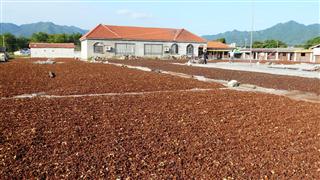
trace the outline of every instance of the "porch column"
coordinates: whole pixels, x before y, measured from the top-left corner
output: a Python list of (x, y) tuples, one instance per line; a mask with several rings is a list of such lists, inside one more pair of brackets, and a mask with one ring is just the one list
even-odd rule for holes
[(268, 53), (266, 51), (265, 56), (265, 60), (268, 60)]
[(279, 60), (279, 52), (275, 52), (277, 53), (274, 55), (276, 55), (275, 59), (278, 60)]
[(291, 56), (290, 58), (291, 54), (292, 53), (287, 53), (287, 60), (290, 61), (290, 60)]
[(297, 54), (298, 53), (294, 52), (294, 61), (297, 61)]

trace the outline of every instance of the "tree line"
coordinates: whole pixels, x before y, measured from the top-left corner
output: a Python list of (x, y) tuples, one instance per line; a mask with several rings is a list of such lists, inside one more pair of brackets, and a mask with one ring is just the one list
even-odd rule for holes
[[(80, 47), (80, 43), (79, 39), (81, 38), (82, 34), (78, 33), (70, 34), (50, 34), (42, 32), (37, 32), (39, 33), (33, 33), (31, 37), (27, 38), (28, 37), (23, 37), (21, 36), (17, 37), (10, 33), (5, 33), (2, 35), (0, 35), (0, 47), (3, 46), (3, 39), (8, 52), (12, 52), (20, 49), (27, 48), (28, 48), (30, 42), (36, 42), (59, 43), (74, 43), (78, 48)], [(253, 48), (285, 48), (289, 46), (285, 43), (281, 41), (277, 40), (267, 40), (263, 41), (255, 41), (253, 44)], [(320, 44), (320, 36), (312, 39), (308, 40), (305, 44), (296, 46), (297, 47), (303, 47), (307, 49), (315, 45)], [(219, 41), (223, 43), (227, 43), (225, 38), (221, 38), (216, 40)]]
[[(266, 40), (264, 41), (254, 41), (252, 46), (254, 47), (252, 48), (285, 48), (289, 46), (285, 43), (279, 40)], [(315, 45), (320, 44), (320, 36), (318, 37), (316, 37), (309, 40), (304, 44), (300, 45), (296, 45), (295, 47), (301, 47), (307, 49)], [(219, 41), (223, 43), (226, 43), (226, 39), (224, 38), (219, 38), (221, 39), (216, 39), (216, 41)]]
[(79, 39), (81, 38), (82, 34), (78, 33), (68, 34), (50, 34), (42, 32), (37, 32), (39, 33), (33, 33), (31, 37), (25, 37), (21, 36), (17, 37), (10, 33), (5, 33), (2, 35), (0, 35), (0, 46), (3, 46), (3, 40), (4, 42), (8, 52), (13, 52), (20, 49), (27, 48), (29, 47), (29, 43), (32, 42), (54, 43), (73, 43), (78, 47), (80, 46), (80, 42)]

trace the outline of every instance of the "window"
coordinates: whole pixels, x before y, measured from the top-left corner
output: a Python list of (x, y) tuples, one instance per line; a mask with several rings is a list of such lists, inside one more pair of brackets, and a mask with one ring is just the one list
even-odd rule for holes
[(99, 42), (98, 42), (94, 44), (94, 53), (104, 54), (103, 53), (103, 44)]
[(303, 57), (306, 56), (306, 53), (301, 53), (302, 58)]
[(192, 44), (189, 44), (187, 47), (187, 55), (191, 55), (192, 56), (194, 52), (194, 48)]
[(162, 55), (163, 53), (163, 45), (161, 44), (145, 44), (144, 47), (144, 54), (147, 55)]
[(177, 44), (173, 44), (171, 47), (171, 54), (178, 54), (178, 45)]
[(116, 50), (116, 54), (119, 55), (134, 55), (135, 53), (135, 44), (131, 43), (116, 43), (115, 46)]
[(288, 54), (286, 53), (281, 54), (284, 56), (285, 56)]

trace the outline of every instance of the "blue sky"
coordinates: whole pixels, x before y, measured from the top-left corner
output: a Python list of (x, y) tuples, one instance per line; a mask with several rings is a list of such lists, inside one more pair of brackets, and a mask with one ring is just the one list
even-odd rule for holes
[[(41, 21), (50, 21), (62, 25), (72, 25), (86, 29), (90, 29), (100, 23), (118, 25), (128, 25), (141, 26), (162, 27), (185, 28), (199, 35), (214, 34), (231, 30), (251, 30), (251, 22), (252, 4), (251, 0), (230, 0), (222, 1), (208, 0), (200, 2), (196, 1), (189, 2), (176, 0), (174, 2), (155, 0), (158, 2), (135, 2), (131, 0), (131, 2), (106, 2), (109, 0), (97, 0), (100, 2), (78, 2), (82, 0), (67, 0), (67, 2), (61, 2), (64, 0), (42, 0), (42, 2), (37, 2), (37, 0), (2, 0), (2, 12), (3, 22), (9, 22), (17, 24), (31, 23)], [(255, 0), (254, 7), (254, 13), (255, 17), (254, 24), (254, 29), (259, 30), (267, 28), (280, 22), (285, 22), (291, 20), (306, 24), (320, 23), (320, 0), (302, 0), (300, 1), (280, 0), (281, 2), (274, 0)]]

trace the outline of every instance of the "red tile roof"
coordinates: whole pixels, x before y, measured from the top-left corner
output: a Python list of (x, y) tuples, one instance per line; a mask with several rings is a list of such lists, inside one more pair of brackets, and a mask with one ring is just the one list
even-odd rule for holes
[(31, 48), (75, 48), (75, 45), (72, 43), (30, 43), (29, 46)]
[(231, 49), (229, 46), (221, 42), (217, 41), (209, 41), (207, 44), (207, 48), (210, 49)]
[(188, 42), (205, 43), (206, 40), (184, 29), (160, 28), (138, 27), (125, 26), (121, 26), (105, 25), (100, 24), (81, 37), (80, 40), (91, 39), (104, 39), (125, 40), (129, 40), (152, 41), (163, 41)]

